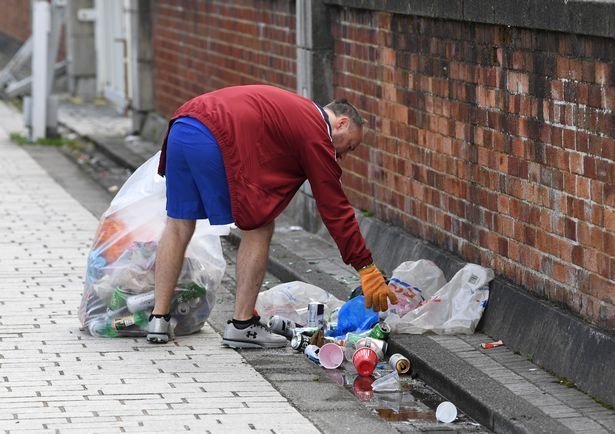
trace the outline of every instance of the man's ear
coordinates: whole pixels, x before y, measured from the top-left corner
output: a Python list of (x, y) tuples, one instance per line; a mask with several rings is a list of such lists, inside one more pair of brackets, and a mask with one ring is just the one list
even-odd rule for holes
[(346, 116), (342, 115), (337, 118), (336, 123), (338, 125), (338, 129), (343, 129), (347, 127), (348, 127), (350, 120), (348, 116)]

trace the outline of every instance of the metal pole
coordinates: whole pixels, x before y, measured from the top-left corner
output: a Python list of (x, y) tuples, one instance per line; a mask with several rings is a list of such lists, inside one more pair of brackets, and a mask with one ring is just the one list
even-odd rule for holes
[(48, 1), (36, 1), (33, 5), (33, 44), (32, 67), (32, 130), (31, 139), (35, 141), (46, 136), (47, 116), (48, 78), (48, 44), (50, 28), (50, 10)]

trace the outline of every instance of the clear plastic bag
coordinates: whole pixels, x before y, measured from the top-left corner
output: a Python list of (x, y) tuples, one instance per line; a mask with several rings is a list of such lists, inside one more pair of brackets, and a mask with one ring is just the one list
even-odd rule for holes
[(469, 334), (473, 333), (488, 303), (489, 291), (488, 283), (494, 278), (493, 270), (474, 264), (467, 264), (454, 275), (452, 279), (423, 304), (415, 309), (409, 312), (399, 319), (392, 317), (387, 317), (386, 322), (390, 324), (393, 331), (400, 333), (421, 334), (430, 331), (437, 334)]
[(398, 304), (394, 305), (389, 303), (389, 308), (388, 315), (391, 317), (389, 321), (394, 319), (398, 319), (419, 306), (427, 300), (443, 286), (447, 283), (443, 272), (436, 264), (429, 260), (421, 259), (416, 261), (406, 261), (397, 266), (393, 271), (392, 276), (388, 283), (389, 288), (397, 295), (398, 300)]
[[(166, 221), (166, 189), (164, 179), (156, 174), (160, 156), (160, 151), (134, 172), (121, 188), (100, 220), (93, 245), (89, 253), (83, 295), (79, 311), (81, 325), (93, 335), (113, 337), (122, 336), (145, 336), (147, 328), (147, 320), (153, 306), (154, 272), (156, 249)], [(178, 335), (196, 332), (203, 326), (210, 313), (215, 301), (215, 289), (220, 284), (226, 267), (219, 236), (229, 234), (230, 226), (210, 226), (207, 220), (200, 220), (187, 250), (173, 301), (171, 313), (174, 333)]]
[(307, 316), (308, 304), (311, 302), (319, 302), (324, 304), (324, 319), (329, 322), (335, 322), (337, 318), (337, 314), (343, 302), (321, 288), (301, 281), (294, 281), (277, 285), (270, 289), (262, 292), (258, 295), (255, 308), (260, 316), (267, 319), (275, 315), (291, 320), (297, 324), (304, 325), (307, 323)]

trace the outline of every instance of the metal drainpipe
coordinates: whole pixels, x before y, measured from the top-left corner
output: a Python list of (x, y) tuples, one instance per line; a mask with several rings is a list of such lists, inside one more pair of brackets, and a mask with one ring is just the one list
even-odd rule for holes
[(308, 98), (312, 98), (312, 79), (311, 75), (312, 67), (311, 56), (309, 56), (309, 52), (312, 47), (312, 37), (311, 33), (312, 29), (311, 21), (312, 15), (312, 0), (296, 0), (296, 38), (297, 52), (296, 57), (297, 73), (297, 93)]

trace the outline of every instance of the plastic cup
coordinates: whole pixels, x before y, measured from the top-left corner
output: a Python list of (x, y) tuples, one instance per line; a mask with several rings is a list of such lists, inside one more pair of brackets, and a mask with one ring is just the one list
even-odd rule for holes
[(341, 347), (334, 343), (327, 343), (320, 348), (319, 355), (319, 359), (322, 366), (327, 369), (336, 369), (341, 365), (344, 360), (344, 352)]
[(398, 372), (394, 370), (393, 372), (375, 380), (372, 384), (372, 389), (376, 392), (396, 392), (401, 390), (401, 385)]
[(452, 422), (456, 419), (457, 415), (457, 410), (454, 404), (448, 401), (445, 401), (438, 405), (436, 412), (436, 416), (437, 420), (444, 423), (448, 423)]
[(359, 376), (365, 377), (370, 376), (373, 372), (378, 362), (378, 355), (372, 348), (364, 347), (356, 350), (353, 356), (353, 364), (355, 367)]

